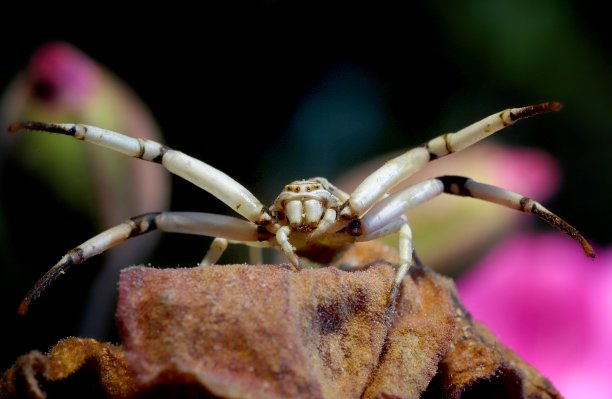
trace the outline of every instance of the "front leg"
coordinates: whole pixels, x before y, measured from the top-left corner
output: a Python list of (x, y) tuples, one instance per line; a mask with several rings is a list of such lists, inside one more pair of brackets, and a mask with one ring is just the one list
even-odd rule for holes
[(183, 178), (210, 193), (226, 204), (239, 214), (254, 223), (265, 224), (270, 222), (271, 218), (264, 206), (250, 191), (225, 173), (199, 160), (161, 144), (147, 139), (135, 138), (112, 131), (93, 126), (78, 124), (57, 124), (37, 122), (23, 122), (12, 124), (8, 129), (13, 133), (21, 130), (38, 131), (67, 135), (76, 139), (92, 143), (136, 158), (161, 164), (169, 171)]
[(557, 229), (568, 235), (577, 241), (582, 247), (585, 255), (594, 259), (595, 253), (592, 247), (586, 239), (580, 234), (578, 230), (534, 200), (530, 198), (508, 190), (488, 184), (480, 183), (468, 178), (460, 176), (443, 176), (436, 179), (443, 183), (445, 193), (461, 196), (471, 197), (498, 204), (506, 207), (535, 215)]
[(158, 229), (162, 231), (220, 237), (242, 242), (261, 242), (264, 246), (271, 235), (259, 230), (255, 224), (240, 219), (222, 215), (188, 212), (164, 212), (160, 213), (149, 213), (134, 217), (97, 235), (71, 250), (58, 261), (29, 291), (17, 311), (22, 315), (26, 313), (30, 303), (39, 296), (50, 283), (68, 270), (71, 266), (79, 264), (129, 239)]
[(475, 198), (500, 205), (527, 213), (532, 213), (576, 240), (582, 247), (585, 254), (590, 257), (595, 257), (594, 250), (585, 238), (572, 226), (534, 200), (519, 194), (494, 186), (477, 182), (469, 178), (458, 176), (443, 176), (421, 182), (391, 195), (375, 204), (362, 218), (353, 218), (347, 223), (346, 233), (356, 237), (356, 241), (367, 241), (393, 233), (399, 230), (400, 236), (399, 246), (400, 254), (400, 267), (396, 276), (395, 286), (396, 290), (413, 263), (412, 235), (404, 214), (408, 209), (430, 200), (443, 193)]
[(391, 195), (380, 201), (369, 210), (364, 217), (351, 220), (348, 225), (354, 227), (346, 231), (351, 235), (358, 236), (357, 241), (375, 238), (382, 235), (402, 215), (409, 209), (427, 201), (443, 193), (469, 197), (479, 199), (535, 215), (576, 240), (582, 247), (585, 254), (590, 257), (595, 257), (594, 250), (585, 238), (571, 225), (532, 199), (517, 193), (495, 186), (477, 182), (469, 178), (458, 176), (443, 176), (421, 182)]
[(366, 178), (350, 195), (350, 199), (340, 212), (345, 218), (361, 217), (377, 202), (398, 184), (419, 170), (431, 161), (464, 149), (500, 130), (521, 120), (529, 117), (552, 111), (558, 111), (561, 107), (560, 103), (552, 102), (535, 105), (518, 108), (512, 108), (493, 114), (454, 133), (448, 133), (437, 137), (427, 142), (420, 147), (414, 148), (403, 154), (387, 162), (381, 167)]

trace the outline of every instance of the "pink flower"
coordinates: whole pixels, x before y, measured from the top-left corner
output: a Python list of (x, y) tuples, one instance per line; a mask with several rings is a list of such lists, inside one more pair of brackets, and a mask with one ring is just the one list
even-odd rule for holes
[(546, 376), (568, 398), (612, 398), (612, 289), (612, 250), (598, 251), (598, 258), (594, 261), (584, 256), (580, 247), (566, 236), (554, 233), (541, 234), (525, 234), (512, 237), (493, 250), (482, 263), (456, 282), (462, 300), (475, 319), (483, 322), (507, 345)]

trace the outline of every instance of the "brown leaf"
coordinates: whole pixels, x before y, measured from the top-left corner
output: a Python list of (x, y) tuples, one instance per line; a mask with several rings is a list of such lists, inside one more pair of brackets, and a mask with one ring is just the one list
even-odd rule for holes
[(64, 397), (74, 397), (74, 392), (79, 392), (82, 397), (94, 398), (99, 397), (119, 399), (132, 397), (135, 392), (134, 379), (120, 347), (109, 344), (100, 343), (92, 339), (71, 337), (60, 341), (46, 356), (36, 350), (18, 358), (14, 366), (7, 370), (0, 381), (0, 398), (26, 397), (31, 398)]
[(365, 397), (378, 397), (383, 393), (389, 397), (408, 398), (418, 397), (426, 388), (436, 373), (439, 362), (448, 349), (455, 329), (454, 310), (448, 288), (450, 281), (435, 275), (430, 271), (415, 267), (409, 278), (405, 278), (402, 287), (402, 295), (399, 299), (394, 319), (390, 328), (381, 361), (368, 385)]
[[(376, 242), (356, 246), (338, 261), (337, 265), (354, 271), (343, 271), (336, 268), (308, 269), (298, 272), (284, 265), (235, 265), (163, 270), (136, 266), (123, 271), (119, 284), (118, 322), (124, 349), (87, 339), (71, 338), (60, 342), (47, 356), (34, 352), (21, 357), (0, 381), (0, 398), (27, 397), (66, 397), (68, 391), (86, 397), (135, 398), (191, 398), (212, 397), (235, 398), (496, 398), (560, 398), (550, 383), (501, 344), (481, 325), (473, 322), (458, 300), (452, 282), (421, 266), (414, 267), (402, 283), (400, 297), (388, 304), (396, 267), (381, 258), (396, 261), (396, 254)], [(83, 391), (84, 387), (94, 385), (94, 392)]]
[(452, 303), (446, 285), (422, 272), (412, 279), (406, 279), (402, 288), (414, 301), (400, 300), (398, 310), (386, 308), (395, 271), (389, 264), (380, 263), (358, 272), (343, 272), (333, 268), (295, 272), (284, 267), (267, 265), (254, 266), (240, 265), (161, 270), (139, 267), (125, 270), (121, 278), (118, 314), (126, 355), (143, 385), (172, 383), (172, 378), (188, 374), (214, 394), (223, 397), (374, 397), (382, 391), (412, 398), (424, 390), (436, 371), (438, 362), (449, 346), (454, 326)]
[(455, 289), (451, 286), (456, 310), (456, 325), (453, 339), (450, 349), (440, 364), (438, 375), (434, 379), (423, 396), (425, 398), (516, 398), (545, 399), (562, 398), (550, 382), (540, 375), (535, 369), (524, 362), (515, 354), (498, 342), (485, 326), (472, 320), (470, 316), (459, 301)]

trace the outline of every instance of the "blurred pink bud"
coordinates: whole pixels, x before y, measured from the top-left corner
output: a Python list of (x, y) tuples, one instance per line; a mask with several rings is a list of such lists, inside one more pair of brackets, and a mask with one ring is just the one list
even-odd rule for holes
[(41, 100), (46, 101), (49, 106), (68, 106), (77, 108), (82, 107), (94, 93), (96, 85), (100, 83), (100, 75), (96, 69), (95, 63), (69, 44), (61, 42), (51, 42), (38, 49), (31, 59), (27, 71), (28, 77), (32, 90), (32, 95)]
[[(158, 165), (127, 157), (119, 153), (57, 135), (29, 133), (14, 135), (5, 134), (0, 136), (0, 156), (8, 154), (14, 162), (13, 167), (22, 166), (34, 180), (27, 183), (47, 187), (49, 194), (36, 199), (35, 208), (38, 214), (54, 211), (47, 209), (51, 197), (71, 211), (89, 220), (98, 229), (104, 229), (117, 224), (129, 217), (147, 212), (168, 210), (170, 189), (170, 174)], [(24, 72), (18, 75), (3, 95), (0, 118), (5, 126), (20, 120), (37, 120), (49, 122), (80, 123), (98, 126), (132, 136), (163, 142), (159, 129), (149, 110), (127, 85), (98, 63), (70, 44), (61, 42), (51, 42), (43, 45), (34, 52)], [(159, 236), (153, 235), (129, 241), (105, 254), (106, 263), (91, 291), (88, 314), (83, 331), (85, 335), (100, 336), (106, 322), (105, 315), (112, 315), (112, 302), (119, 268), (144, 260)], [(39, 228), (39, 235), (57, 235), (57, 226), (48, 226), (49, 231)], [(32, 209), (10, 211), (30, 214)], [(6, 190), (5, 195), (16, 195), (12, 190)]]
[[(18, 120), (38, 120), (51, 122), (80, 123), (94, 125), (138, 137), (162, 141), (157, 125), (147, 108), (126, 84), (74, 46), (63, 42), (50, 42), (39, 47), (33, 54), (24, 73), (18, 75), (4, 95), (2, 103), (2, 119), (5, 125)], [(156, 165), (133, 160), (120, 154), (81, 143), (48, 135), (28, 135), (11, 136), (12, 142), (5, 145), (15, 145), (10, 151), (18, 162), (22, 163), (33, 175), (37, 175), (61, 201), (91, 218), (99, 226), (106, 227), (134, 214), (165, 209), (168, 203), (169, 175)], [(157, 184), (143, 184), (153, 180)]]
[(568, 398), (612, 398), (612, 341), (612, 250), (598, 251), (598, 257), (595, 262), (585, 256), (572, 239), (557, 233), (517, 235), (503, 243), (494, 250), (476, 267), (456, 282), (463, 302), (475, 319), (483, 322), (507, 345), (551, 380), (553, 384)]

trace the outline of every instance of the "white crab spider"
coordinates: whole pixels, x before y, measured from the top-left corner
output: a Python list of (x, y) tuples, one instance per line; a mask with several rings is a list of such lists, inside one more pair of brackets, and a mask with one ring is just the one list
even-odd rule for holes
[(246, 219), (207, 213), (181, 212), (149, 213), (134, 217), (97, 235), (70, 251), (33, 286), (19, 307), (19, 313), (24, 314), (32, 300), (38, 297), (48, 284), (70, 267), (102, 252), (128, 239), (157, 229), (161, 231), (205, 235), (215, 238), (202, 263), (209, 264), (217, 262), (229, 242), (245, 244), (254, 248), (271, 247), (280, 249), (296, 269), (301, 269), (300, 256), (324, 264), (354, 242), (371, 240), (393, 233), (399, 232), (400, 265), (396, 275), (394, 293), (414, 261), (411, 230), (403, 214), (409, 209), (444, 193), (477, 198), (536, 215), (577, 240), (587, 256), (594, 257), (593, 249), (583, 236), (573, 227), (535, 201), (516, 193), (459, 176), (444, 176), (426, 180), (395, 193), (389, 193), (397, 184), (423, 167), (430, 161), (463, 149), (517, 121), (538, 114), (561, 109), (560, 103), (550, 102), (537, 105), (508, 109), (489, 116), (455, 133), (444, 134), (389, 161), (365, 179), (350, 195), (337, 188), (321, 177), (295, 181), (287, 185), (268, 209), (250, 191), (226, 174), (199, 160), (155, 142), (125, 135), (96, 127), (77, 124), (53, 124), (37, 122), (15, 123), (9, 127), (9, 131), (34, 130), (62, 134), (93, 143), (137, 158), (162, 164), (166, 169), (207, 191), (229, 206)]

